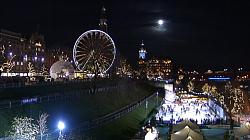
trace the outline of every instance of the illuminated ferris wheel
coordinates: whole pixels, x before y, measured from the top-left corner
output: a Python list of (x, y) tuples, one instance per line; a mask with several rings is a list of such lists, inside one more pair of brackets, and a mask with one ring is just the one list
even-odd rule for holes
[(98, 30), (89, 30), (81, 35), (77, 40), (75, 43), (73, 50), (73, 57), (75, 64), (79, 70), (89, 73), (94, 74), (101, 74), (105, 73), (109, 70), (113, 63), (115, 58), (116, 52), (115, 44), (114, 43), (111, 37), (106, 33), (102, 31)]

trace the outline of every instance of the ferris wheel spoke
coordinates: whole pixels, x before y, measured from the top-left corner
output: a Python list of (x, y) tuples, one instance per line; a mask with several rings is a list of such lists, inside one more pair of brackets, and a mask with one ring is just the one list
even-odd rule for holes
[(104, 39), (103, 40), (104, 36), (105, 35), (101, 34), (100, 35), (98, 38), (99, 42), (101, 43)]
[(111, 41), (110, 43), (105, 45), (104, 48), (108, 48), (114, 45), (113, 44)]
[(86, 50), (80, 49), (82, 50), (78, 50), (74, 51), (78, 54), (79, 53), (86, 53), (88, 51)]
[[(78, 61), (87, 60), (89, 58), (86, 56), (80, 56), (82, 57), (78, 56), (76, 57), (80, 59), (78, 59)], [(80, 57), (81, 58), (79, 58), (79, 57)]]
[(84, 36), (84, 40), (87, 44), (90, 49), (91, 43), (90, 41), (91, 39), (90, 40), (87, 34), (85, 38)]
[(82, 34), (77, 40), (77, 41), (74, 46), (73, 53), (73, 58), (78, 69), (82, 71), (86, 71), (90, 73), (102, 73), (107, 71), (111, 66), (115, 58), (115, 46), (112, 39), (105, 32), (97, 30), (91, 30)]
[[(80, 49), (82, 50), (80, 51), (87, 51), (85, 50), (89, 50), (86, 48), (82, 48), (84, 47), (76, 46)], [(80, 50), (78, 50), (79, 52)]]
[(93, 48), (95, 44), (95, 32), (94, 32), (92, 33), (91, 34), (91, 44)]
[(102, 56), (106, 58), (113, 58), (114, 56), (114, 54), (110, 52), (105, 52), (107, 53), (103, 53)]
[(105, 45), (112, 43), (112, 41), (108, 39), (104, 41), (106, 42), (103, 43), (103, 46), (107, 46)]
[(83, 58), (87, 58), (87, 55), (85, 54), (80, 54), (76, 55), (77, 59), (79, 57)]
[(103, 44), (105, 43), (106, 39), (105, 35), (103, 33), (101, 37), (100, 35), (100, 43)]
[(107, 53), (114, 51), (113, 48), (102, 48), (103, 52), (109, 52)]
[(104, 46), (111, 41), (107, 39), (106, 38), (103, 42), (103, 46)]
[(100, 55), (100, 58), (106, 60), (109, 58), (103, 55)]
[(80, 41), (78, 46), (82, 45), (84, 48), (88, 48), (87, 44), (86, 46), (82, 41)]

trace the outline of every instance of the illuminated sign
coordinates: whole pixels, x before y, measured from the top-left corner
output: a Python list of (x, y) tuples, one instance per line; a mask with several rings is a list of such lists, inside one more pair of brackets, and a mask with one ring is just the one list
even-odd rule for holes
[(22, 101), (22, 104), (27, 104), (37, 102), (39, 100), (36, 98), (31, 98), (27, 99), (23, 99)]
[(231, 78), (229, 77), (211, 77), (207, 79), (211, 80), (231, 80)]

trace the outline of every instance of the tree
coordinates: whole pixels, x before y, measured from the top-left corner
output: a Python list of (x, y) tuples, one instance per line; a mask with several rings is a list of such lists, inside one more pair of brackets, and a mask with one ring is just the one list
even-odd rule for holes
[(37, 125), (33, 123), (33, 119), (32, 118), (24, 117), (15, 117), (12, 123), (10, 135), (12, 137), (15, 139), (19, 139), (32, 140), (36, 140), (36, 136), (38, 133), (38, 125)]
[(206, 82), (202, 88), (202, 91), (207, 94), (210, 93), (211, 89), (211, 86), (207, 83)]
[(217, 98), (219, 95), (217, 91), (217, 87), (213, 85), (213, 87), (212, 85), (210, 91), (212, 95), (212, 96)]
[(15, 55), (13, 56), (8, 59), (7, 60), (7, 61), (2, 64), (0, 68), (0, 69), (2, 72), (5, 68), (6, 70), (6, 72), (9, 73), (15, 65), (16, 64), (11, 61), (15, 58), (16, 55)]
[(230, 129), (233, 129), (233, 122), (234, 124), (233, 116), (236, 114), (238, 114), (242, 112), (244, 103), (243, 95), (243, 91), (240, 88), (234, 87), (230, 84), (232, 83), (228, 83), (225, 85), (224, 98), (225, 96), (224, 101), (224, 106), (229, 116), (230, 120)]
[(28, 62), (27, 69), (30, 74), (31, 72), (31, 76), (34, 76), (35, 74), (35, 70), (33, 64), (30, 62)]
[(194, 90), (194, 83), (191, 81), (189, 81), (187, 87), (188, 87), (188, 91), (191, 92)]
[(239, 88), (236, 86), (234, 86), (230, 83), (232, 82), (227, 82), (224, 88), (224, 92), (223, 92), (219, 95), (215, 86), (212, 86), (211, 91), (212, 94), (215, 99), (217, 99), (226, 113), (227, 113), (230, 121), (230, 129), (233, 129), (234, 119), (233, 121), (233, 116), (242, 112), (244, 103), (243, 95), (243, 91)]
[(48, 130), (47, 125), (47, 118), (50, 116), (46, 113), (44, 113), (40, 115), (38, 121), (37, 119), (38, 127), (38, 131), (40, 134), (40, 139), (42, 140), (43, 139), (43, 135), (46, 133), (47, 133)]
[(41, 74), (45, 77), (47, 77), (49, 74), (47, 68), (43, 65), (41, 70)]

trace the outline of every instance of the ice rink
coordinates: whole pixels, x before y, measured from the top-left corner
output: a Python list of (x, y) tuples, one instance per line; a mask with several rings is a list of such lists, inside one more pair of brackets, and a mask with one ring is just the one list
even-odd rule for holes
[(168, 91), (166, 91), (166, 93), (164, 101), (157, 114), (156, 115), (156, 120), (165, 122), (169, 122), (173, 121), (173, 123), (177, 123), (179, 121), (183, 119), (192, 119), (192, 120), (197, 122), (197, 124), (202, 124), (205, 122), (210, 121), (210, 122), (214, 121), (218, 118), (220, 118), (209, 106), (208, 101), (207, 99), (199, 98), (190, 95), (186, 95), (179, 98), (179, 97), (175, 95), (175, 93)]

